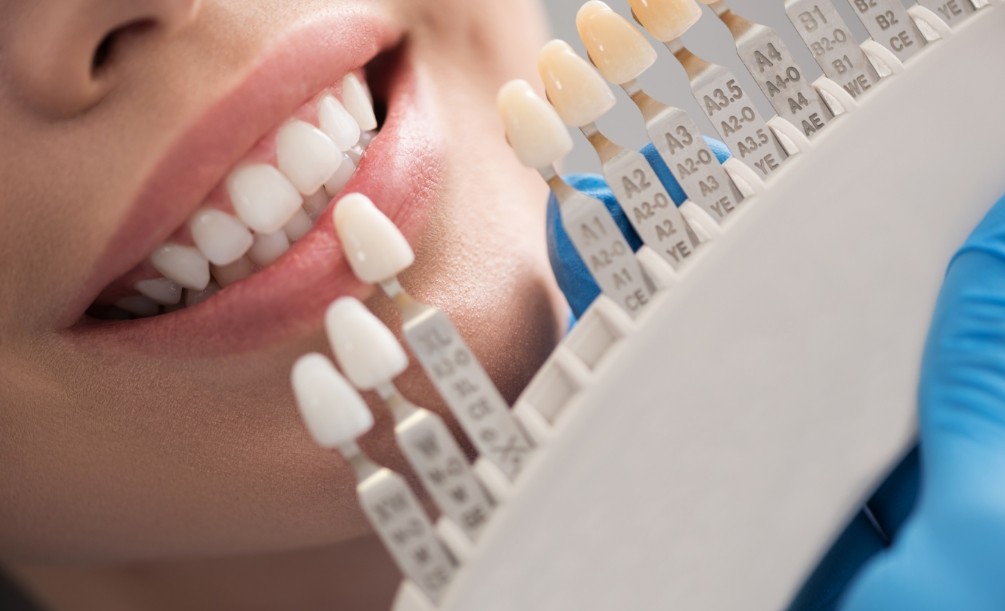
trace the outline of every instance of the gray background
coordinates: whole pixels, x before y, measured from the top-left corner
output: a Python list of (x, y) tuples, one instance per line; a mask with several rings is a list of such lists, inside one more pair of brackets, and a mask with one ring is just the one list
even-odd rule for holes
[[(704, 17), (683, 38), (686, 45), (698, 55), (710, 61), (728, 66), (738, 76), (748, 93), (758, 101), (760, 109), (766, 120), (775, 114), (736, 55), (734, 43), (727, 29), (706, 7)], [(683, 70), (663, 45), (650, 38), (660, 53), (660, 60), (639, 80), (648, 92), (664, 102), (687, 109), (706, 135), (715, 136), (714, 130), (694, 101)], [(783, 0), (731, 0), (730, 5), (736, 13), (749, 19), (769, 25), (777, 30), (801, 63), (805, 74), (812, 82), (822, 74), (786, 16)], [(639, 148), (647, 141), (643, 123), (635, 105), (618, 89), (619, 104), (598, 123), (604, 132), (624, 146)], [(575, 13), (586, 0), (543, 0), (551, 21), (553, 35), (567, 41), (585, 57), (585, 50), (578, 36), (575, 25)], [(577, 131), (574, 135), (576, 148), (563, 164), (564, 172), (600, 172), (599, 163), (590, 145)], [(865, 30), (846, 0), (834, 0), (835, 5), (859, 41), (866, 40)], [(627, 0), (605, 0), (614, 10), (631, 19)]]

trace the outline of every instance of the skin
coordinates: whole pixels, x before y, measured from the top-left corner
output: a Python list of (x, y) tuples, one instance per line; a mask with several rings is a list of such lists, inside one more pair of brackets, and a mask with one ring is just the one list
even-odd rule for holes
[[(353, 475), (336, 454), (316, 448), (300, 421), (289, 389), (288, 370), (299, 354), (326, 348), (319, 315), (308, 333), (280, 339), (263, 348), (209, 359), (69, 349), (61, 315), (122, 222), (142, 181), (173, 140), (178, 125), (188, 124), (247, 75), (262, 48), (293, 22), (350, 0), (205, 0), (199, 5), (181, 0), (0, 0), (0, 217), (0, 287), (0, 491), (0, 561), (49, 609), (386, 608), (397, 578), (356, 507)], [(497, 88), (510, 77), (533, 79), (534, 53), (545, 36), (543, 15), (535, 1), (473, 2), (462, 0), (357, 0), (380, 7), (406, 26), (418, 66), (436, 85), (435, 108), (449, 114), (443, 194), (416, 248), (418, 262), (402, 279), (417, 297), (447, 309), (507, 398), (515, 399), (559, 339), (564, 311), (543, 253), (545, 185), (534, 174), (520, 167), (504, 141), (494, 105)], [(377, 428), (362, 443), (380, 462), (404, 469), (393, 446), (388, 416), (378, 408)], [(140, 17), (154, 26), (126, 32), (102, 71), (91, 73), (91, 56), (104, 34)], [(414, 367), (399, 381), (410, 399), (443, 411), (426, 379)], [(398, 321), (383, 297), (370, 294), (367, 303), (395, 329)]]

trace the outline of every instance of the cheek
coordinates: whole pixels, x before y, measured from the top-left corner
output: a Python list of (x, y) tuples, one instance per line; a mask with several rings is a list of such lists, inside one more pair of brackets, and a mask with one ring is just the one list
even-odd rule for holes
[(478, 1), (460, 0), (420, 0), (412, 5), (420, 33), (417, 37), (449, 54), (448, 66), (466, 65), (469, 78), (478, 79), (488, 77), (498, 86), (505, 80), (518, 75), (532, 73), (536, 62), (536, 53), (549, 34), (542, 1), (536, 0)]

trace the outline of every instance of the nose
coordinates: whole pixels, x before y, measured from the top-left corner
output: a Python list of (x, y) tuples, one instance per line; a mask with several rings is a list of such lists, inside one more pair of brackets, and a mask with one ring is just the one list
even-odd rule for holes
[(73, 116), (94, 106), (127, 75), (127, 67), (155, 61), (157, 44), (177, 35), (195, 20), (201, 0), (31, 0), (17, 3), (0, 34), (5, 40), (0, 40), (4, 48), (2, 68), (14, 86), (14, 93), (35, 111), (62, 118)]

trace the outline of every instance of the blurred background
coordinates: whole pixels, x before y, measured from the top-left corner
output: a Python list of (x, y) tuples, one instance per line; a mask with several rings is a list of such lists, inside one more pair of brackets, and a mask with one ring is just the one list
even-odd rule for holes
[[(706, 60), (727, 66), (735, 73), (747, 91), (757, 102), (762, 114), (766, 120), (775, 114), (739, 59), (732, 39), (727, 29), (706, 6), (703, 18), (682, 38), (687, 47)], [(649, 37), (660, 54), (660, 59), (640, 80), (647, 92), (668, 104), (686, 109), (707, 136), (715, 136), (715, 131), (695, 102), (692, 96), (683, 69), (662, 44)], [(729, 5), (739, 15), (770, 26), (779, 32), (802, 66), (804, 74), (811, 82), (823, 75), (784, 12), (784, 0), (730, 0)], [(618, 105), (598, 123), (606, 134), (624, 146), (639, 148), (648, 141), (640, 114), (629, 98), (618, 88)], [(554, 37), (566, 40), (585, 57), (586, 53), (576, 31), (575, 20), (576, 13), (585, 0), (543, 0), (550, 17)], [(600, 165), (592, 148), (577, 130), (574, 134), (576, 148), (563, 165), (563, 172), (600, 172)], [(834, 0), (834, 4), (859, 42), (867, 39), (865, 30), (847, 0)], [(627, 0), (605, 0), (613, 9), (631, 20), (631, 15)]]

